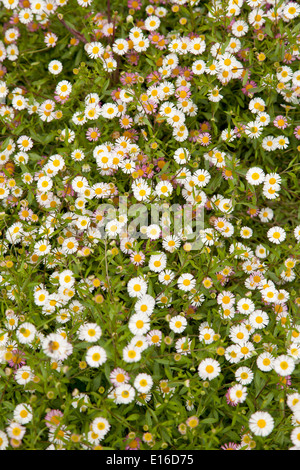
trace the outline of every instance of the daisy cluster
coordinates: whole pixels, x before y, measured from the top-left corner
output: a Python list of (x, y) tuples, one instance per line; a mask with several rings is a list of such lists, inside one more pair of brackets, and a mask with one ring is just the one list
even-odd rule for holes
[(299, 262), (300, 258), (299, 176), (300, 128), (300, 66), (299, 3), (287, 0), (211, 0), (206, 3), (195, 0), (134, 0), (98, 2), (94, 0), (0, 0), (0, 119), (1, 123), (0, 160), (0, 286), (1, 290), (0, 355), (0, 449), (189, 449), (300, 449), (300, 320)]

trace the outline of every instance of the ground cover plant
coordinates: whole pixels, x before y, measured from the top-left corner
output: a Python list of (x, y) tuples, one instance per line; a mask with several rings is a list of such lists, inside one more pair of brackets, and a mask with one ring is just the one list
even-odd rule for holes
[(299, 158), (300, 150), (300, 7), (298, 2), (285, 0), (118, 0), (0, 0), (0, 205), (1, 257), (0, 388), (0, 449), (68, 449), (269, 450), (300, 449), (300, 293), (299, 288), (300, 224)]

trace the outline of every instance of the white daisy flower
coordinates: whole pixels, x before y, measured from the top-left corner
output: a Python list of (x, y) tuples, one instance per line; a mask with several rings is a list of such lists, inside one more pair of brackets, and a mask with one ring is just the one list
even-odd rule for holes
[(51, 333), (43, 339), (42, 344), (42, 348), (45, 354), (49, 357), (54, 360), (61, 360), (65, 359), (68, 355), (70, 350), (70, 346), (66, 338), (64, 338), (61, 334), (57, 333)]
[(214, 340), (215, 331), (211, 328), (209, 326), (205, 326), (204, 328), (199, 329), (199, 341), (202, 342), (202, 341), (206, 344), (211, 344)]
[(101, 416), (99, 417), (94, 418), (91, 424), (91, 427), (94, 432), (98, 434), (99, 433), (101, 437), (104, 437), (109, 431), (111, 427), (107, 419)]
[(95, 323), (86, 323), (82, 325), (81, 325), (77, 332), (78, 336), (79, 339), (83, 341), (92, 342), (97, 342), (100, 337), (101, 337), (102, 333), (101, 327)]
[(137, 335), (143, 335), (149, 331), (150, 329), (150, 325), (149, 316), (145, 313), (136, 313), (131, 316), (131, 317), (128, 324), (128, 327), (132, 334)]
[(240, 351), (240, 348), (238, 344), (234, 344), (226, 348), (225, 353), (225, 357), (229, 362), (234, 364), (239, 362), (242, 360), (243, 356)]
[(290, 438), (292, 442), (298, 451), (299, 449), (300, 451), (300, 426), (296, 426), (292, 431), (290, 435)]
[(293, 232), (295, 237), (297, 241), (300, 241), (300, 225), (299, 225), (296, 227), (295, 228)]
[(171, 183), (168, 181), (160, 181), (155, 187), (155, 193), (160, 197), (167, 197), (171, 195), (173, 191), (173, 187)]
[(141, 297), (146, 294), (147, 288), (147, 282), (146, 282), (141, 276), (130, 279), (127, 285), (127, 290), (130, 297)]
[(229, 291), (223, 291), (222, 293), (218, 294), (217, 299), (217, 303), (223, 307), (224, 309), (224, 305), (227, 309), (228, 308), (232, 307), (235, 302), (235, 298), (234, 294)]
[(16, 332), (17, 337), (19, 342), (23, 344), (30, 344), (34, 339), (37, 331), (35, 326), (31, 323), (27, 322), (23, 322), (19, 327), (17, 331)]
[(267, 313), (261, 310), (256, 310), (250, 314), (249, 317), (249, 321), (252, 327), (256, 329), (262, 329), (266, 327), (268, 325), (269, 321), (269, 317)]
[(270, 208), (266, 207), (261, 209), (258, 215), (261, 221), (264, 222), (268, 222), (272, 219), (274, 215), (274, 211)]
[(61, 80), (57, 85), (55, 89), (55, 93), (60, 96), (63, 97), (69, 96), (72, 90), (72, 86), (70, 82), (66, 80)]
[(127, 41), (121, 38), (115, 40), (112, 47), (114, 53), (118, 54), (116, 55), (121, 55), (121, 56), (127, 53), (129, 46)]
[(49, 62), (48, 67), (49, 72), (53, 74), (53, 75), (57, 75), (62, 71), (63, 67), (62, 63), (60, 61), (56, 60), (53, 60)]
[(247, 298), (243, 298), (238, 301), (237, 306), (238, 311), (241, 313), (248, 315), (254, 311), (255, 309), (255, 305), (252, 300), (251, 300)]
[(24, 385), (28, 383), (33, 380), (34, 375), (30, 367), (28, 366), (21, 366), (15, 373), (15, 377), (14, 375), (16, 382), (20, 385)]
[(134, 307), (136, 313), (143, 313), (149, 316), (151, 315), (154, 309), (155, 305), (155, 299), (150, 295), (146, 294), (144, 295), (138, 299)]
[(239, 367), (235, 372), (235, 377), (237, 381), (243, 385), (247, 385), (251, 383), (253, 381), (254, 375), (253, 371), (248, 367), (242, 366), (243, 367)]
[(152, 191), (150, 186), (147, 182), (142, 179), (139, 178), (132, 183), (132, 188), (134, 197), (139, 201), (148, 201)]
[(275, 137), (271, 136), (267, 136), (263, 138), (262, 143), (262, 148), (267, 151), (273, 151), (277, 149), (277, 142)]
[(113, 103), (106, 103), (102, 106), (101, 110), (101, 114), (103, 118), (108, 119), (112, 119), (117, 116), (119, 115), (118, 106)]
[(43, 176), (39, 178), (37, 184), (37, 189), (42, 193), (49, 191), (50, 191), (53, 185), (53, 183), (52, 179), (48, 176)]
[(159, 225), (155, 224), (152, 224), (147, 227), (146, 232), (147, 237), (152, 240), (155, 240), (159, 238), (161, 233), (161, 229)]
[(169, 325), (170, 329), (176, 333), (180, 333), (184, 331), (187, 325), (187, 321), (186, 318), (181, 315), (177, 315), (174, 317), (170, 319)]
[(269, 252), (262, 244), (258, 244), (255, 251), (255, 256), (257, 256), (259, 258), (266, 258)]
[(241, 37), (247, 34), (249, 28), (248, 23), (243, 20), (236, 20), (231, 27), (232, 34), (237, 37)]
[(219, 362), (213, 359), (207, 358), (203, 360), (199, 363), (198, 369), (198, 373), (201, 379), (204, 380), (212, 380), (218, 376), (221, 372), (221, 368)]
[(238, 325), (234, 325), (230, 328), (229, 335), (230, 339), (235, 343), (240, 343), (248, 340), (249, 336), (249, 333), (246, 327), (242, 324)]
[(288, 147), (289, 141), (288, 137), (281, 135), (282, 136), (278, 136), (276, 139), (277, 148), (282, 149), (286, 149)]
[(295, 343), (291, 343), (287, 349), (287, 354), (295, 360), (299, 360), (300, 358), (300, 348), (299, 344)]
[(26, 428), (19, 423), (15, 421), (12, 421), (6, 429), (6, 431), (9, 437), (16, 440), (21, 441), (26, 431)]
[(147, 31), (153, 31), (159, 28), (161, 22), (159, 18), (156, 16), (152, 15), (145, 19), (144, 26)]
[(62, 244), (62, 251), (66, 254), (72, 254), (76, 252), (77, 252), (79, 244), (75, 237), (67, 237), (69, 238), (65, 238)]
[(205, 51), (206, 47), (205, 41), (200, 37), (196, 38), (191, 39), (188, 45), (188, 51), (194, 55), (199, 55), (203, 53)]
[(147, 339), (147, 337), (150, 333), (149, 332), (147, 336), (142, 335), (136, 335), (133, 337), (128, 345), (129, 349), (134, 348), (140, 353), (147, 349), (149, 345)]
[(132, 402), (135, 398), (135, 390), (132, 386), (128, 384), (124, 384), (116, 388), (115, 393), (116, 397), (115, 402), (117, 404), (127, 404)]
[(104, 363), (105, 363), (107, 359), (107, 355), (105, 350), (101, 347), (96, 345), (91, 347), (90, 347), (87, 352), (85, 357), (87, 364), (91, 367), (98, 367)]
[(124, 348), (122, 353), (123, 357), (123, 360), (128, 363), (138, 362), (141, 358), (141, 353), (138, 347), (130, 344)]
[(259, 411), (254, 413), (250, 416), (249, 423), (249, 427), (251, 432), (256, 436), (266, 437), (267, 436), (271, 433), (274, 427), (274, 420), (270, 414), (266, 412)]
[(284, 376), (291, 375), (295, 368), (295, 362), (293, 358), (287, 355), (280, 355), (275, 359), (273, 363), (273, 367), (276, 373), (278, 373), (280, 376)]
[(286, 402), (289, 408), (293, 411), (299, 409), (300, 405), (300, 394), (299, 392), (296, 392), (292, 393), (288, 393), (286, 400)]
[(6, 433), (4, 431), (0, 431), (0, 450), (6, 450), (7, 446), (8, 448), (9, 443)]
[(256, 363), (258, 368), (264, 372), (268, 372), (272, 370), (273, 369), (274, 357), (271, 353), (267, 352), (264, 352), (257, 357)]
[(188, 338), (187, 337), (184, 337), (180, 338), (176, 341), (175, 346), (176, 351), (178, 354), (187, 355), (191, 353), (191, 345), (192, 341)]
[(206, 67), (206, 63), (202, 60), (196, 60), (192, 65), (192, 72), (196, 75), (202, 75), (205, 71)]
[(193, 275), (189, 273), (185, 273), (180, 276), (177, 282), (178, 288), (181, 290), (186, 291), (190, 291), (194, 288), (196, 284), (196, 280), (195, 280)]
[(19, 403), (15, 408), (13, 413), (13, 417), (14, 421), (21, 424), (25, 424), (29, 423), (32, 420), (33, 414), (32, 406), (26, 403)]
[(262, 169), (257, 167), (256, 167), (249, 169), (246, 174), (246, 178), (249, 183), (255, 186), (260, 184), (264, 182), (265, 176), (265, 175)]
[(248, 394), (247, 392), (247, 388), (241, 384), (236, 384), (229, 389), (229, 397), (232, 402), (236, 404), (241, 403), (243, 403), (246, 399)]
[(237, 345), (241, 354), (243, 359), (247, 359), (251, 357), (253, 353), (254, 349), (254, 347), (252, 343), (248, 341), (243, 341), (245, 342), (238, 343)]
[(172, 271), (168, 269), (166, 270), (164, 270), (159, 273), (158, 278), (159, 282), (165, 285), (167, 285), (171, 283), (175, 276), (175, 273)]
[(90, 42), (92, 43), (88, 43), (85, 45), (85, 49), (87, 53), (90, 58), (94, 59), (98, 58), (102, 56), (104, 52), (104, 48), (102, 44), (99, 42)]
[(240, 236), (245, 239), (247, 239), (251, 238), (252, 234), (253, 234), (253, 230), (249, 227), (247, 226), (243, 226), (242, 228), (241, 226), (240, 232)]
[(206, 186), (209, 182), (211, 178), (211, 177), (210, 173), (206, 170), (202, 169), (198, 169), (193, 175), (193, 177), (195, 180), (197, 186), (202, 187)]
[(153, 381), (152, 377), (148, 374), (144, 373), (141, 373), (136, 376), (136, 377), (133, 384), (137, 391), (141, 393), (148, 393), (151, 389), (153, 385)]
[(152, 255), (150, 256), (149, 263), (149, 269), (154, 272), (160, 272), (165, 269), (167, 262), (167, 257), (165, 253), (158, 253), (160, 254)]
[(284, 241), (286, 237), (286, 233), (285, 230), (278, 226), (276, 226), (271, 228), (270, 228), (267, 233), (267, 236), (270, 241), (275, 244), (279, 244), (283, 242)]

